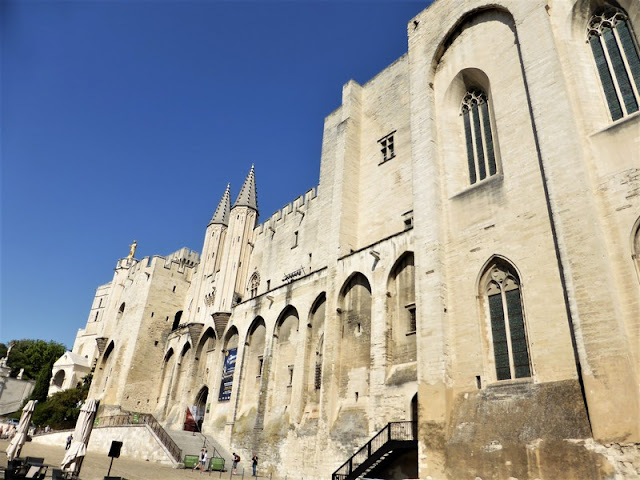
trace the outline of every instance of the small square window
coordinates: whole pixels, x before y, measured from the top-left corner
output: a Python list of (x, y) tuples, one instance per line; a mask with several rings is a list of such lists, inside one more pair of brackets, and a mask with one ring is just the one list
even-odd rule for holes
[(414, 302), (405, 306), (407, 310), (408, 314), (408, 328), (407, 335), (415, 333), (417, 324), (416, 321), (416, 307)]
[(380, 145), (380, 150), (382, 154), (382, 161), (379, 163), (383, 163), (395, 157), (394, 136), (396, 132), (395, 130), (384, 137), (377, 141)]
[(412, 210), (402, 214), (404, 226), (404, 229), (407, 230), (413, 228), (413, 212)]

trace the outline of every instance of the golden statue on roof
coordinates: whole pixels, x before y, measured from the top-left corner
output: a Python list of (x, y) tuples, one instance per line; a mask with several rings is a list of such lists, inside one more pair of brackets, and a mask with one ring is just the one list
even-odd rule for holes
[(133, 243), (130, 245), (130, 249), (129, 254), (127, 258), (134, 258), (135, 253), (137, 246), (137, 241), (134, 239)]

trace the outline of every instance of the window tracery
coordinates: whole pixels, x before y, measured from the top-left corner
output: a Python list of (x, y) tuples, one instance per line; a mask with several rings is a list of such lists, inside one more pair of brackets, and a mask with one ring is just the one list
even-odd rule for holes
[(257, 271), (251, 277), (249, 283), (250, 298), (253, 298), (257, 296), (257, 293), (260, 282), (260, 277)]
[(514, 270), (501, 262), (495, 264), (489, 268), (486, 280), (484, 293), (487, 302), (490, 325), (493, 354), (497, 380), (504, 380), (531, 377), (531, 370), (528, 344), (525, 326), (520, 284), (519, 280)]
[(493, 135), (490, 120), (487, 94), (482, 89), (474, 88), (467, 91), (462, 101), (461, 114), (463, 118), (470, 183), (473, 184), (497, 173)]
[(587, 27), (587, 41), (591, 47), (594, 58), (611, 116), (614, 121), (638, 111), (640, 100), (640, 59), (637, 42), (635, 38), (626, 12), (618, 8), (608, 6), (596, 10)]

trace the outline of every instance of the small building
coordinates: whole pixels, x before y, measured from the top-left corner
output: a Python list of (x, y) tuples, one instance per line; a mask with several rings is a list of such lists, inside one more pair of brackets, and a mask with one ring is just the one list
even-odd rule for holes
[(91, 372), (90, 360), (85, 356), (79, 355), (68, 350), (53, 364), (52, 375), (48, 392), (48, 396), (67, 389), (75, 387), (83, 378)]

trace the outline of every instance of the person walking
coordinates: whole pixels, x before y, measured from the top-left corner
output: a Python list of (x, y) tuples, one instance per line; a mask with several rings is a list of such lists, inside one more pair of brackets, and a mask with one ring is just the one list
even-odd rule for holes
[(202, 466), (205, 452), (205, 450), (203, 447), (200, 452), (197, 464), (194, 466), (193, 471), (200, 468), (201, 470)]
[(207, 470), (207, 466), (209, 458), (207, 449), (205, 447), (202, 459), (202, 464), (200, 472), (201, 475), (202, 473), (202, 472)]
[(258, 458), (254, 451), (252, 458), (252, 464), (253, 476), (256, 477), (257, 477), (257, 470)]
[(65, 450), (69, 450), (70, 447), (73, 439), (73, 435), (71, 434), (67, 437), (66, 442)]

